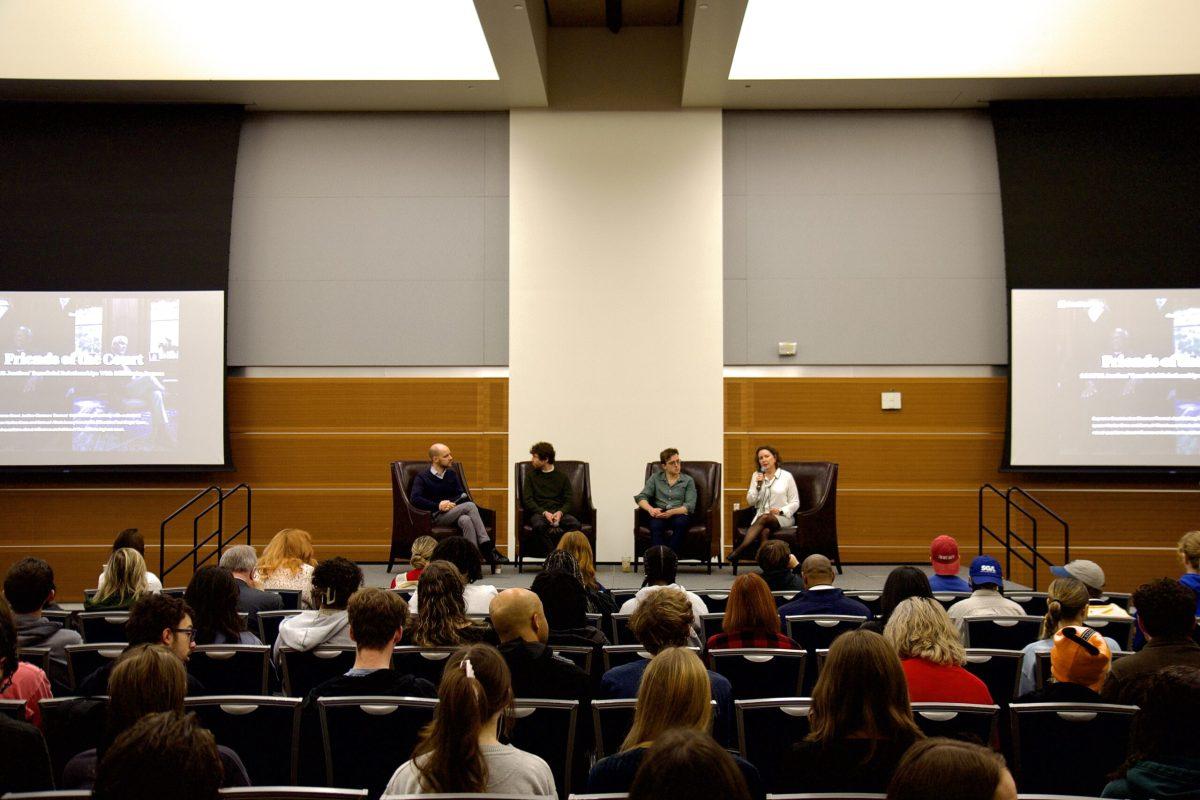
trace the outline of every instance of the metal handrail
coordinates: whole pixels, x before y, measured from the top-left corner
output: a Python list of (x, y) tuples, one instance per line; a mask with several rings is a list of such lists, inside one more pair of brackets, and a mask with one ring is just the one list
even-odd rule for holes
[[(227, 491), (222, 491), (219, 486), (212, 485), (200, 491), (161, 522), (160, 531), (159, 569), (161, 579), (168, 574), (190, 558), (194, 571), (214, 557), (220, 558), (225, 545), (235, 541), (242, 533), (246, 533), (246, 543), (251, 544), (251, 487), (243, 482)], [(214, 491), (216, 496), (212, 502), (195, 514), (192, 520), (193, 534), (193, 547), (168, 567), (165, 563), (166, 529), (168, 524)], [(224, 503), (229, 497), (244, 489), (246, 496), (246, 523), (228, 538), (224, 538)], [(199, 531), (200, 520), (216, 508), (218, 518), (216, 528), (201, 541)], [(202, 558), (199, 557), (199, 551), (215, 538), (217, 539), (217, 548)]]
[[(978, 489), (978, 553), (983, 554), (984, 533), (1005, 547), (1005, 575), (1011, 575), (1011, 566), (1013, 557), (1032, 571), (1033, 591), (1038, 590), (1038, 561), (1053, 567), (1054, 562), (1041, 553), (1039, 547), (1039, 520), (1014, 499), (1014, 495), (1026, 499), (1063, 527), (1063, 561), (1069, 561), (1069, 523), (1043, 503), (1018, 486), (1010, 486), (1004, 493), (990, 483), (985, 483)], [(1004, 538), (984, 523), (984, 499), (988, 492), (1001, 497), (1005, 504)], [(1032, 530), (1031, 541), (1027, 541), (1013, 529), (1013, 512), (1025, 518), (1030, 524)], [(1023, 552), (1014, 549), (1013, 541), (1029, 552), (1028, 558)]]

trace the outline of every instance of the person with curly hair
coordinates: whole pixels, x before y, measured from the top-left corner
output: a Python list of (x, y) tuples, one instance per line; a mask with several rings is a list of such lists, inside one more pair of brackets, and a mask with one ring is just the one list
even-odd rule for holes
[(451, 646), (482, 641), (488, 630), (485, 626), (476, 624), (466, 616), (465, 602), (463, 597), (464, 583), (462, 574), (454, 564), (441, 560), (433, 560), (423, 571), (418, 584), (418, 591), (424, 594), (425, 600), (411, 625), (404, 633), (403, 644), (427, 647), (436, 646)]
[(1101, 797), (1140, 800), (1152, 798), (1179, 798), (1200, 796), (1200, 738), (1187, 734), (1200, 716), (1200, 668), (1192, 666), (1175, 666), (1165, 668), (1151, 675), (1146, 681), (1139, 710), (1135, 715), (1130, 736), (1128, 759), (1118, 772), (1117, 777), (1104, 788)]
[(288, 647), (294, 650), (309, 651), (321, 645), (353, 646), (346, 609), (350, 598), (363, 585), (363, 573), (356, 564), (342, 557), (336, 557), (319, 563), (312, 573), (312, 597), (318, 607), (287, 618), (281, 623), (274, 649), (277, 658), (280, 647)]
[[(482, 578), (482, 555), (475, 545), (463, 537), (454, 536), (444, 539), (438, 543), (429, 560), (438, 560), (452, 564), (458, 569), (463, 581), (463, 598), (466, 614), (485, 615), (489, 613), (490, 603), (499, 592), (494, 585), (479, 582)], [(421, 586), (418, 580), (418, 587), (409, 600), (411, 614), (420, 614), (419, 601)]]
[(1138, 705), (1145, 680), (1162, 668), (1178, 665), (1200, 667), (1200, 646), (1192, 638), (1195, 627), (1195, 598), (1190, 588), (1176, 580), (1162, 578), (1139, 586), (1133, 593), (1132, 604), (1137, 610), (1137, 625), (1148, 641), (1141, 651), (1114, 662), (1101, 693), (1105, 701)]
[(257, 563), (253, 578), (258, 588), (265, 590), (277, 589), (300, 590), (301, 605), (306, 608), (318, 607), (316, 603), (310, 596), (312, 575), (317, 563), (311, 535), (307, 531), (296, 528), (287, 528), (281, 530), (270, 540)]

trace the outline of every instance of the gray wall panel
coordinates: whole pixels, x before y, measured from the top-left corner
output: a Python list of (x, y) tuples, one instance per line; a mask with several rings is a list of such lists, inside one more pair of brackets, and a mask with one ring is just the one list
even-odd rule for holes
[(280, 114), (250, 115), (244, 124), (235, 186), (230, 266), (229, 363), (234, 366), (301, 365), (503, 365), (507, 360), (508, 211), (508, 114), (502, 113), (412, 114)]
[[(1002, 222), (994, 142), (988, 116), (977, 112), (725, 112), (725, 359), (727, 364), (1003, 364), (1007, 360)], [(779, 341), (798, 341), (796, 358), (777, 356)]]

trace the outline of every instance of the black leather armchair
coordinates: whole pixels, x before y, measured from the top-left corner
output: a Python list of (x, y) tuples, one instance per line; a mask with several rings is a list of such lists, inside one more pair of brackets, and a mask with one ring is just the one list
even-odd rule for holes
[[(722, 464), (710, 461), (685, 461), (682, 466), (682, 472), (692, 478), (696, 486), (697, 499), (695, 512), (691, 517), (689, 526), (681, 552), (677, 553), (678, 559), (697, 559), (704, 563), (711, 575), (713, 558), (720, 559), (721, 536), (720, 531), (720, 499), (722, 472)], [(650, 546), (650, 515), (640, 507), (635, 509), (633, 569), (637, 572), (639, 560)], [(644, 481), (662, 468), (658, 462), (651, 462), (646, 465)]]
[[(581, 530), (587, 537), (595, 555), (596, 547), (596, 511), (593, 505), (590, 484), (590, 467), (588, 462), (559, 460), (554, 463), (555, 470), (563, 472), (571, 482), (572, 492), (572, 505), (563, 512), (574, 517), (581, 523)], [(530, 461), (515, 463), (514, 476), (514, 487), (515, 497), (513, 530), (517, 537), (517, 556), (516, 561), (519, 574), (523, 569), (523, 544), (527, 536), (532, 533), (532, 527), (526, 522), (523, 504), (523, 484), (526, 476), (533, 467)]]
[[(461, 533), (457, 526), (439, 526), (434, 524), (431, 512), (418, 508), (411, 502), (410, 491), (414, 478), (420, 471), (430, 469), (429, 461), (398, 461), (391, 464), (391, 477), (393, 493), (393, 517), (392, 538), (388, 567), (390, 573), (396, 560), (410, 558), (412, 541), (426, 534), (438, 540)], [(476, 504), (489, 536), (495, 542), (496, 512)], [(466, 493), (470, 496), (470, 490), (463, 464), (456, 461), (449, 468), (456, 471)]]
[[(800, 499), (800, 507), (795, 517), (796, 526), (773, 533), (772, 538), (780, 539), (788, 543), (792, 551), (801, 561), (809, 555), (818, 553), (826, 556), (835, 564), (839, 573), (843, 573), (837, 537), (836, 496), (838, 465), (832, 462), (780, 462), (780, 467), (791, 473), (795, 479)], [(739, 546), (747, 531), (755, 514), (755, 508), (743, 508), (733, 513), (733, 547)], [(735, 562), (732, 569), (736, 575), (738, 566)]]

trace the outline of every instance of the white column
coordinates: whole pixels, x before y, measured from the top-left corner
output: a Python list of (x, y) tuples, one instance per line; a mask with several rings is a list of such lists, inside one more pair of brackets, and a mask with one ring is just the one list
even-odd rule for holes
[(656, 112), (569, 112), (513, 110), (510, 120), (510, 296), (509, 319), (510, 383), (510, 461), (524, 460), (532, 443), (542, 439), (554, 444), (559, 458), (590, 461), (597, 521), (599, 561), (616, 561), (632, 552), (633, 495), (641, 489), (645, 464), (666, 447), (678, 447), (684, 459), (721, 461), (723, 436), (722, 235), (722, 122), (720, 110)]

